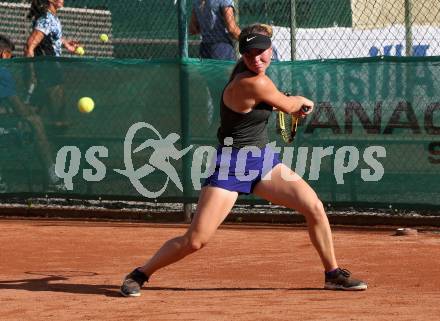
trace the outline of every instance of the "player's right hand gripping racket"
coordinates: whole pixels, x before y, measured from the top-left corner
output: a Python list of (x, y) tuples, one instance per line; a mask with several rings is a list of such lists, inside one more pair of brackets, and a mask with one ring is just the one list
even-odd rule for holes
[[(285, 143), (291, 143), (294, 139), (297, 132), (299, 118), (294, 115), (285, 113), (281, 111), (278, 111), (277, 118), (277, 131), (281, 136)], [(311, 107), (306, 106), (301, 107), (302, 112), (307, 113)], [(290, 96), (290, 93), (284, 93), (288, 96)]]

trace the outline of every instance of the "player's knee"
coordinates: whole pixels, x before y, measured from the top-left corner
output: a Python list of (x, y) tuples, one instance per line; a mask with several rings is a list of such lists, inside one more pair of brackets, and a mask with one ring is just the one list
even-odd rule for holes
[(193, 236), (189, 238), (188, 247), (191, 252), (194, 252), (199, 250), (206, 246), (208, 242), (208, 240), (202, 237), (197, 236)]
[(313, 203), (311, 203), (309, 207), (308, 215), (307, 215), (309, 220), (312, 220), (317, 222), (322, 220), (325, 219), (326, 215), (324, 207), (322, 202), (317, 198), (316, 199)]

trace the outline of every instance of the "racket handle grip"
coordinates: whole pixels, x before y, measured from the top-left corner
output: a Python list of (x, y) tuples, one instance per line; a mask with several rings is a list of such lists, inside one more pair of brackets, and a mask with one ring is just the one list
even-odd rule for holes
[(304, 104), (301, 108), (301, 110), (303, 113), (307, 113), (310, 109), (310, 107), (308, 106), (304, 106)]

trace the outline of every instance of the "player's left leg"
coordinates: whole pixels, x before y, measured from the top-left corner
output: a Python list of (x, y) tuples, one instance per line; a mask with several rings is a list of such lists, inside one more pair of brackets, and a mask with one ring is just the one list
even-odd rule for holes
[(57, 128), (62, 128), (67, 127), (68, 121), (67, 123), (66, 108), (66, 100), (64, 88), (61, 84), (56, 85), (47, 89), (47, 93), (49, 98), (49, 103), (53, 126)]
[(329, 222), (322, 203), (319, 199), (314, 190), (298, 175), (283, 164), (277, 164), (255, 187), (253, 192), (257, 195), (275, 204), (282, 205), (296, 210), (305, 216), (311, 241), (318, 253), (320, 257), (326, 273), (326, 288), (334, 287), (327, 284), (332, 277), (336, 277), (338, 284), (334, 286), (346, 290), (361, 290), (366, 289), (366, 284), (360, 281), (352, 279), (345, 271), (338, 268), (334, 250), (332, 234)]
[(238, 192), (233, 192), (219, 187), (205, 186), (201, 191), (196, 213), (192, 221), (190, 226), (185, 234), (171, 239), (164, 243), (160, 249), (142, 266), (135, 269), (129, 274), (125, 278), (121, 287), (120, 292), (123, 296), (132, 297), (140, 296), (140, 292), (144, 283), (148, 281), (150, 276), (159, 269), (179, 261), (190, 254), (199, 250), (205, 246), (212, 237), (221, 223), (222, 223), (232, 208), (238, 196)]

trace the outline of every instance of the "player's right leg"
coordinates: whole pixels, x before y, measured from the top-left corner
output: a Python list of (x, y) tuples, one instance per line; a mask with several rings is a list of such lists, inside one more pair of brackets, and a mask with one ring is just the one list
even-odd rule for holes
[(172, 239), (164, 243), (162, 247), (149, 259), (145, 265), (136, 269), (126, 276), (120, 290), (121, 294), (125, 296), (139, 296), (141, 287), (155, 271), (178, 261), (182, 259), (186, 256), (204, 247), (227, 216), (232, 208), (238, 196), (238, 192), (233, 192), (217, 187), (206, 186), (202, 188), (197, 207), (196, 213), (190, 226), (185, 234)]

